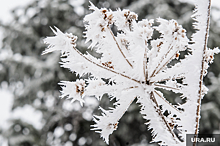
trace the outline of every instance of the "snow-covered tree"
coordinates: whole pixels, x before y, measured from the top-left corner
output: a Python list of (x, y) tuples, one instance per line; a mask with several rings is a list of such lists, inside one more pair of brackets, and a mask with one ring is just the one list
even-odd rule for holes
[[(208, 49), (207, 46), (210, 18), (210, 14), (211, 0), (206, 0), (202, 1), (196, 0), (194, 2), (196, 8), (192, 17), (195, 21), (193, 25), (196, 31), (192, 36), (191, 41), (187, 38), (185, 29), (174, 20), (166, 20), (161, 18), (137, 21), (138, 15), (126, 9), (114, 11), (103, 8), (99, 9), (91, 3), (90, 9), (94, 12), (85, 16), (84, 20), (86, 29), (85, 33), (86, 43), (91, 42), (88, 50), (93, 49), (102, 56), (99, 58), (94, 57), (88, 53), (84, 54), (78, 50), (76, 46), (77, 36), (70, 33), (62, 33), (58, 28), (52, 29), (55, 34), (53, 37), (47, 37), (44, 41), (50, 46), (42, 53), (44, 54), (55, 51), (61, 51), (61, 66), (77, 73), (82, 78), (74, 82), (67, 81), (63, 81), (59, 84), (62, 86), (61, 97), (67, 97), (73, 101), (79, 101), (82, 106), (84, 102), (84, 97), (91, 96), (95, 96), (100, 101), (102, 96), (107, 93), (110, 99), (116, 101), (109, 110), (99, 108), (102, 112), (102, 116), (94, 116), (94, 122), (93, 129), (100, 134), (107, 144), (109, 143), (109, 135), (117, 129), (120, 119), (127, 110), (132, 102), (136, 99), (141, 108), (140, 112), (147, 121), (148, 128), (152, 130), (153, 141), (157, 142), (161, 145), (185, 145), (186, 134), (198, 134), (200, 113), (201, 100), (208, 90), (203, 84), (203, 78), (207, 73), (207, 69), (212, 62), (215, 54), (219, 53), (219, 49)], [(179, 96), (179, 103), (175, 106), (167, 100), (163, 93), (164, 89), (172, 92)], [(156, 38), (155, 31), (160, 35)], [(154, 26), (154, 22), (160, 23)], [(88, 78), (84, 78), (85, 74)], [(113, 29), (117, 30), (115, 33)]]

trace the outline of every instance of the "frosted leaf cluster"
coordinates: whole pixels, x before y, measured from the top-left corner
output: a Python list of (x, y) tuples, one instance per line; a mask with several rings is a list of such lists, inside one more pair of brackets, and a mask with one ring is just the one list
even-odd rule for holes
[[(192, 37), (191, 44), (186, 35), (186, 30), (174, 20), (167, 20), (160, 18), (153, 20), (144, 19), (138, 22), (138, 15), (128, 10), (121, 10), (113, 11), (104, 8), (100, 9), (91, 4), (90, 8), (93, 12), (85, 16), (84, 20), (86, 29), (85, 33), (86, 41), (90, 43), (89, 49), (94, 49), (101, 54), (101, 58), (96, 58), (88, 53), (83, 54), (78, 50), (76, 45), (77, 37), (70, 33), (62, 33), (58, 28), (52, 29), (55, 34), (55, 36), (45, 38), (45, 43), (49, 45), (43, 54), (59, 50), (61, 51), (61, 67), (67, 68), (72, 72), (76, 72), (81, 77), (86, 74), (92, 74), (86, 79), (81, 79), (74, 82), (67, 81), (63, 81), (59, 84), (62, 86), (61, 97), (66, 97), (79, 102), (83, 105), (85, 96), (96, 96), (99, 101), (103, 94), (109, 94), (110, 101), (115, 99), (114, 107), (107, 110), (99, 107), (103, 114), (99, 116), (95, 115), (93, 129), (100, 134), (107, 144), (109, 144), (109, 135), (120, 126), (119, 121), (132, 102), (137, 98), (137, 102), (141, 107), (140, 113), (142, 114), (144, 119), (148, 120), (147, 124), (152, 133), (153, 141), (157, 142), (161, 145), (178, 146), (185, 145), (185, 137), (187, 133), (191, 134), (198, 130), (198, 123), (200, 107), (199, 102), (208, 89), (202, 84), (203, 75), (207, 73), (208, 64), (213, 62), (213, 55), (219, 53), (219, 49), (206, 49), (208, 28), (209, 10), (210, 2), (206, 0), (202, 2), (195, 0), (196, 10), (193, 16), (195, 20), (194, 26), (197, 31)], [(174, 105), (167, 100), (162, 90), (166, 90), (179, 94), (181, 99), (186, 101)], [(154, 30), (160, 34), (157, 39), (153, 39)], [(154, 24), (155, 21), (159, 23), (158, 27)], [(187, 52), (187, 54), (181, 56), (182, 52)]]

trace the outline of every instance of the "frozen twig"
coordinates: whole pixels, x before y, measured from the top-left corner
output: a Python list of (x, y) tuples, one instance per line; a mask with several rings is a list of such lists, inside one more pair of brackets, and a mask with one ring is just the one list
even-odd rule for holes
[[(77, 37), (71, 34), (64, 34), (59, 29), (53, 30), (56, 36), (48, 37), (43, 41), (49, 45), (47, 49), (43, 52), (44, 54), (58, 50), (61, 51), (61, 66), (70, 69), (70, 71), (75, 72), (81, 76), (88, 73), (94, 78), (82, 79), (72, 82), (63, 81), (59, 84), (62, 86), (61, 97), (67, 97), (72, 99), (72, 101), (79, 101), (83, 106), (85, 96), (95, 95), (99, 101), (104, 93), (109, 95), (110, 100), (115, 99), (114, 108), (107, 110), (99, 108), (102, 112), (101, 116), (95, 115), (93, 129), (100, 134), (107, 144), (109, 144), (109, 135), (116, 130), (120, 120), (131, 104), (136, 98), (141, 107), (140, 112), (147, 121), (148, 128), (152, 130), (152, 138), (154, 142), (159, 142), (160, 145), (179, 146), (186, 146), (185, 135), (193, 133), (198, 134), (199, 120), (201, 100), (207, 90), (203, 84), (203, 76), (207, 73), (208, 64), (213, 62), (213, 55), (220, 52), (216, 47), (214, 50), (206, 49), (208, 36), (210, 11), (210, 0), (199, 1), (195, 0), (196, 11), (194, 19), (197, 21), (194, 25), (197, 31), (192, 38), (193, 43), (190, 44), (186, 34), (186, 30), (174, 20), (166, 20), (161, 18), (157, 18), (158, 26), (153, 26), (153, 20), (144, 19), (140, 21), (136, 21), (138, 16), (135, 13), (128, 10), (122, 10), (112, 11), (104, 8), (100, 9), (91, 4), (90, 8), (93, 12), (85, 16), (84, 20), (86, 29), (85, 34), (86, 38), (86, 42), (91, 42), (90, 48), (95, 48), (102, 56), (98, 59), (88, 54), (82, 54), (76, 47), (76, 43)], [(173, 105), (168, 101), (162, 92), (164, 90), (171, 91), (181, 97), (186, 99), (186, 102)], [(184, 59), (179, 59), (180, 51), (186, 51), (187, 48), (191, 48), (191, 54), (185, 55)], [(117, 36), (115, 36), (110, 28), (113, 24), (118, 29)], [(161, 35), (156, 39), (152, 39), (153, 31), (158, 31)], [(169, 65), (174, 59), (178, 59), (177, 63)], [(105, 82), (106, 78), (110, 82)]]

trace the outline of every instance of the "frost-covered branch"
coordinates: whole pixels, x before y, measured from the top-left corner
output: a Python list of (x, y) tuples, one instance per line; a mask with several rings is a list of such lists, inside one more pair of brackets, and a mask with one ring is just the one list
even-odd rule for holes
[(162, 94), (158, 92), (160, 91), (154, 91), (155, 95), (159, 96), (165, 103), (167, 103), (168, 106), (166, 106), (167, 108), (166, 109), (171, 107), (172, 108), (178, 112), (179, 113), (181, 113), (181, 111), (179, 110), (170, 103), (168, 103), (170, 102), (166, 100), (163, 96), (164, 95), (160, 95)]
[(156, 111), (161, 118), (168, 130), (172, 136), (174, 141), (177, 143), (178, 143), (177, 139), (178, 139), (173, 131), (171, 126), (170, 126), (165, 118), (165, 117), (162, 112), (163, 111), (159, 110), (160, 108), (158, 103), (153, 92), (150, 93), (150, 98), (155, 105), (154, 107)]
[(107, 27), (113, 38), (118, 48), (122, 55), (130, 66), (133, 67), (132, 65), (126, 57), (122, 51), (122, 50), (119, 45), (113, 33), (109, 27), (108, 25)]
[[(58, 50), (61, 51), (61, 66), (82, 76), (89, 73), (92, 76), (87, 79), (80, 79), (74, 82), (63, 81), (59, 84), (62, 85), (61, 98), (66, 97), (79, 102), (83, 105), (85, 96), (96, 96), (99, 101), (104, 94), (109, 94), (110, 100), (116, 99), (113, 107), (108, 110), (99, 107), (103, 114), (94, 116), (94, 122), (93, 129), (100, 134), (107, 144), (109, 144), (109, 135), (116, 130), (121, 118), (135, 98), (137, 98), (137, 102), (141, 107), (140, 112), (147, 121), (148, 128), (152, 133), (152, 140), (162, 145), (177, 146), (185, 146), (186, 142), (186, 134), (198, 133), (200, 108), (202, 98), (207, 91), (207, 89), (202, 82), (204, 74), (206, 75), (209, 64), (213, 62), (214, 54), (220, 53), (218, 47), (212, 50), (206, 48), (208, 36), (210, 11), (210, 0), (201, 1), (195, 0), (196, 10), (194, 14), (196, 32), (192, 37), (192, 42), (190, 42), (186, 35), (186, 30), (174, 20), (167, 20), (160, 18), (156, 19), (159, 25), (153, 26), (154, 20), (150, 20), (144, 19), (137, 22), (137, 16), (134, 12), (119, 9), (116, 11), (108, 10), (104, 8), (100, 9), (95, 6), (91, 3), (90, 8), (93, 12), (85, 16), (84, 20), (86, 29), (85, 33), (86, 43), (90, 42), (89, 49), (95, 49), (102, 56), (98, 59), (87, 53), (83, 54), (77, 49), (76, 44), (77, 37), (71, 34), (63, 33), (58, 29), (54, 30), (55, 36), (46, 38), (45, 41), (49, 46), (43, 53), (44, 54)], [(168, 100), (162, 90), (172, 91), (186, 101), (172, 105)], [(159, 32), (159, 38), (152, 39), (153, 31)], [(181, 53), (191, 51), (182, 58), (179, 57)], [(116, 36), (111, 29), (113, 26), (117, 28)]]
[[(201, 71), (200, 75), (199, 88), (200, 88), (198, 93), (199, 95), (198, 99), (197, 100), (196, 118), (195, 134), (195, 138), (198, 133), (199, 129), (200, 110), (201, 108), (201, 101), (204, 95), (205, 90), (204, 92), (203, 78), (207, 73), (208, 63), (212, 63), (213, 55), (215, 53), (219, 53), (219, 50), (217, 49), (211, 50), (207, 50), (208, 37), (209, 31), (210, 20), (211, 4), (211, 0), (208, 0), (201, 2), (197, 0), (195, 2), (197, 7), (194, 18), (196, 21), (194, 24), (195, 29), (199, 29), (198, 30), (194, 35), (193, 40), (195, 44), (195, 46), (197, 45), (199, 46), (200, 44), (200, 48), (203, 48), (203, 50), (201, 49), (203, 51), (202, 58)], [(199, 37), (196, 36), (198, 35), (202, 35), (204, 37), (199, 40), (198, 41)], [(196, 145), (196, 143), (193, 144)], [(211, 54), (209, 53), (212, 52)]]

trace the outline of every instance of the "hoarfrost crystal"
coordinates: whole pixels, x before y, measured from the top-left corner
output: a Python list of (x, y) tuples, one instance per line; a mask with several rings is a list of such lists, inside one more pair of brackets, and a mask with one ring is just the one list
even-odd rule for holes
[[(107, 110), (99, 108), (102, 112), (102, 116), (94, 116), (94, 122), (93, 129), (100, 134), (107, 144), (109, 144), (109, 135), (120, 126), (119, 121), (136, 97), (138, 102), (141, 106), (141, 113), (144, 119), (149, 120), (147, 124), (152, 131), (153, 141), (158, 143), (160, 140), (160, 145), (178, 146), (185, 145), (185, 136), (188, 132), (197, 134), (198, 130), (200, 105), (202, 97), (207, 93), (207, 88), (202, 84), (203, 77), (207, 72), (208, 64), (213, 62), (213, 55), (219, 53), (219, 49), (206, 49), (209, 25), (210, 5), (210, 0), (205, 0), (202, 2), (195, 0), (196, 11), (193, 16), (195, 20), (194, 26), (197, 31), (192, 37), (192, 41), (190, 44), (186, 34), (186, 30), (174, 20), (166, 20), (161, 18), (155, 19), (160, 24), (157, 26), (153, 26), (154, 20), (145, 20), (137, 21), (138, 15), (128, 10), (120, 10), (114, 11), (103, 8), (99, 9), (91, 3), (90, 9), (94, 11), (84, 18), (86, 30), (85, 32), (86, 42), (91, 42), (89, 49), (96, 49), (102, 56), (98, 59), (89, 54), (82, 54), (76, 47), (76, 43), (77, 37), (69, 33), (64, 34), (57, 28), (54, 30), (55, 36), (46, 38), (45, 43), (49, 45), (44, 54), (54, 51), (60, 50), (62, 54), (62, 61), (61, 66), (82, 76), (86, 74), (91, 74), (90, 78), (77, 80), (76, 82), (63, 81), (59, 84), (62, 86), (61, 97), (67, 97), (72, 99), (72, 101), (78, 101), (83, 105), (83, 98), (89, 95), (96, 96), (98, 100), (101, 100), (102, 95), (108, 93), (111, 100), (115, 98), (114, 108)], [(172, 105), (166, 98), (161, 90), (167, 90), (181, 95), (180, 97), (186, 101), (177, 105)], [(161, 35), (156, 39), (152, 39), (153, 31), (158, 31)], [(117, 33), (115, 36), (111, 28), (113, 25), (117, 27)], [(180, 56), (184, 52), (189, 52), (185, 55)]]

